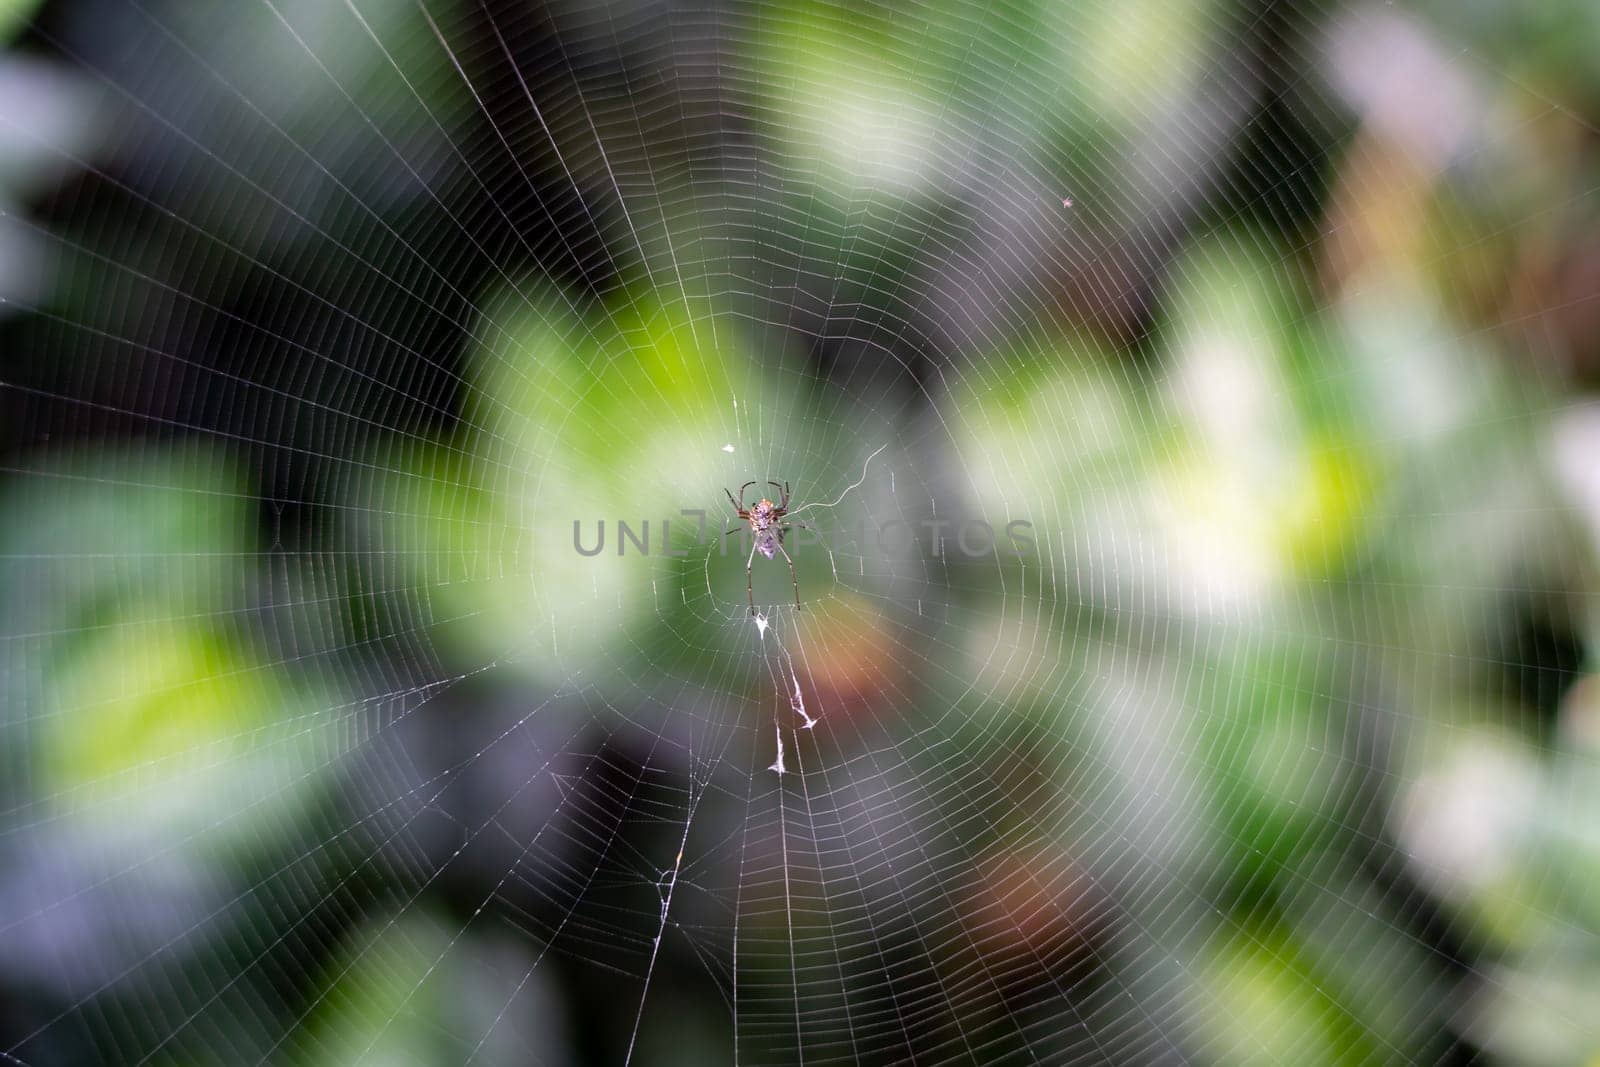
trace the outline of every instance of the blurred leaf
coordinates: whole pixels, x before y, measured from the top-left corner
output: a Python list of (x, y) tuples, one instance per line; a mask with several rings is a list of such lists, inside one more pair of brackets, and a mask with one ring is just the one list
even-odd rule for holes
[(241, 609), (255, 552), (254, 503), (229, 463), (214, 452), (195, 448), (151, 449), (144, 451), (63, 452), (41, 459), (33, 476), (12, 480), (0, 506), (10, 521), (0, 526), (0, 549), (7, 596), (0, 600), (0, 633), (46, 638), (51, 656), (64, 655), (78, 643), (92, 639), (98, 627), (139, 620), (154, 620)]
[(41, 5), (44, 0), (0, 0), (0, 42), (9, 40), (24, 28)]
[(260, 848), (292, 831), (290, 820), (304, 810), (319, 770), (327, 764), (322, 694), (295, 693), (271, 665), (260, 662), (203, 623), (129, 621), (88, 638), (77, 650), (52, 664), (59, 683), (50, 715), (41, 725), (40, 786), (49, 793), (61, 795), (83, 824), (121, 839), (120, 844), (181, 841), (193, 837), (202, 848)]
[(1221, 1064), (1356, 1064), (1382, 1061), (1379, 1049), (1369, 1045), (1347, 1013), (1321, 987), (1319, 976), (1310, 969), (1291, 943), (1278, 932), (1246, 930), (1215, 940), (1204, 958), (1193, 994), (1197, 1029), (1204, 1037), (1203, 1050), (1206, 1061)]
[(505, 943), (420, 907), (388, 921), (355, 926), (328, 961), (315, 988), (315, 1005), (302, 1030), (291, 1038), (289, 1062), (305, 1065), (466, 1063), (563, 1065), (569, 1063), (572, 1044), (557, 1006), (551, 1003), (544, 971), (538, 971), (516, 943)]
[(1213, 858), (1237, 885), (1253, 887), (1242, 903), (1251, 904), (1263, 887), (1288, 881), (1302, 855), (1336, 847), (1349, 830), (1341, 816), (1349, 760), (1343, 748), (1348, 725), (1334, 718), (1327, 693), (1338, 689), (1331, 661), (1314, 646), (1277, 641), (1252, 649), (1253, 641), (1237, 646), (1224, 645), (1207, 675), (1198, 730), (1204, 741), (1197, 754), (1202, 766), (1195, 768), (1211, 795), (1223, 853)]
[[(795, 441), (771, 441), (769, 427), (789, 424), (808, 396), (762, 368), (734, 320), (707, 304), (626, 291), (606, 303), (574, 307), (555, 289), (532, 296), (502, 293), (484, 314), (484, 343), (473, 353), (466, 430), (436, 445), (389, 442), (381, 446), (388, 476), (377, 481), (373, 507), (381, 519), (377, 537), (429, 590), (435, 629), (468, 663), (502, 655), (537, 671), (572, 670), (623, 651), (650, 617), (682, 608), (681, 588), (705, 589), (703, 573), (732, 512), (722, 490), (751, 478), (784, 477), (799, 485), (816, 461)], [(740, 570), (738, 588), (717, 582), (731, 606), (743, 600), (742, 569), (729, 557), (719, 565), (726, 576)], [(632, 542), (620, 553), (619, 521), (650, 548), (646, 558)], [(662, 544), (663, 522), (671, 523), (673, 551), (688, 556), (668, 559)], [(604, 522), (604, 549), (591, 557), (580, 555), (574, 540), (591, 552)], [(685, 508), (705, 511), (703, 536), (696, 516), (679, 514)], [(751, 468), (753, 453), (770, 469)]]

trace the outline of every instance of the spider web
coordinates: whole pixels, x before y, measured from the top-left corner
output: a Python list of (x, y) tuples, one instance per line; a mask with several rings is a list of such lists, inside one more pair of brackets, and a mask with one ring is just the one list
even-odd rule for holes
[[(1577, 798), (1593, 760), (1539, 725), (1579, 664), (1560, 658), (1584, 625), (1589, 422), (1574, 410), (1543, 319), (1586, 297), (1496, 298), (1498, 234), (1593, 209), (1593, 189), (1545, 190), (1526, 162), (1536, 121), (1583, 121), (1482, 55), (1456, 61), (1426, 13), (1124, 4), (555, 4), (264, 0), (217, 6), (124, 1), (45, 7), (7, 63), (57, 93), (0, 99), (0, 134), (49, 175), (39, 190), (0, 196), (5, 241), (28, 254), (36, 284), (7, 278), (4, 743), (3, 1039), (12, 1062), (1395, 1062), (1509, 1048), (1519, 1009), (1583, 1030), (1577, 1006), (1547, 1001), (1512, 929), (1577, 942), (1576, 875), (1548, 856), (1512, 866), (1519, 817), (1540, 797)], [(754, 558), (752, 615), (724, 487), (789, 482), (799, 611), (783, 559)], [(1429, 212), (1442, 184), (1495, 220), (1465, 240)], [(1536, 763), (1561, 761), (1571, 775), (1542, 786)]]

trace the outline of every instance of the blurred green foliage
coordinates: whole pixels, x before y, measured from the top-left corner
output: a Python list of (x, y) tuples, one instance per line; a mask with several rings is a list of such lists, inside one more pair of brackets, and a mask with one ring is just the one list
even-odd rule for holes
[[(19, 440), (0, 520), (3, 555), (8, 830), (126, 871), (157, 855), (204, 870), (270, 948), (308, 917), (323, 953), (281, 973), (267, 1028), (295, 1062), (466, 1058), (518, 1059), (587, 1025), (609, 1051), (638, 1001), (563, 992), (537, 968), (531, 1016), (500, 1020), (547, 947), (477, 916), (510, 893), (561, 931), (580, 904), (512, 885), (536, 837), (435, 884), (466, 847), (455, 828), (408, 851), (418, 817), (456, 776), (503, 801), (475, 731), (510, 706), (522, 724), (570, 683), (599, 734), (687, 705), (690, 741), (721, 727), (728, 696), (782, 709), (803, 684), (792, 663), (753, 669), (740, 560), (716, 551), (727, 487), (778, 476), (816, 502), (850, 484), (878, 443), (901, 488), (865, 485), (836, 521), (959, 505), (993, 525), (1032, 521), (1037, 554), (970, 565), (858, 544), (798, 555), (810, 615), (804, 692), (852, 728), (823, 753), (818, 809), (855, 777), (915, 793), (911, 869), (952, 892), (925, 913), (861, 873), (843, 827), (852, 909), (896, 903), (918, 934), (980, 915), (987, 950), (1038, 954), (1039, 927), (1091, 945), (1096, 990), (1139, 991), (1143, 1015), (1085, 1012), (1095, 1041), (1147, 1026), (1207, 1063), (1423, 1062), (1477, 1049), (1516, 1064), (1574, 1064), (1598, 1055), (1600, 708), (1593, 680), (1597, 435), (1568, 431), (1596, 385), (1595, 261), (1592, 11), (1572, 2), (1284, 15), (1224, 2), (857, 6), (800, 0), (717, 44), (757, 79), (728, 79), (718, 111), (768, 117), (738, 131), (769, 174), (753, 185), (734, 149), (697, 175), (681, 85), (648, 100), (678, 104), (679, 141), (645, 128), (629, 104), (666, 80), (571, 12), (525, 34), (547, 46), (573, 18), (616, 66), (537, 86), (549, 111), (503, 135), (494, 110), (527, 93), (456, 5), (403, 8), (170, 9), (177, 39), (210, 42), (209, 67), (139, 72), (171, 117), (121, 160), (144, 202), (92, 184), (41, 213), (67, 240), (45, 305), (18, 312), (32, 395), (105, 409), (136, 424)], [(661, 900), (678, 812), (642, 800), (626, 876), (596, 866), (603, 920), (578, 920), (583, 946), (650, 945), (608, 890)], [(797, 924), (818, 952), (898, 966), (786, 903), (759, 914), (754, 966), (781, 981)], [(644, 1026), (650, 1055), (696, 1062), (729, 1009), (665, 981), (682, 1041)], [(1250, 176), (1246, 141), (1305, 161), (1307, 233), (1276, 225), (1262, 204), (1290, 175)], [(642, 787), (616, 755), (584, 772), (622, 818)], [(537, 162), (493, 190), (473, 163), (489, 144)], [(819, 1018), (884, 990), (841, 964)], [(493, 681), (455, 689), (439, 734), (415, 705), (490, 665)], [(969, 976), (959, 948), (915, 962), (933, 984)], [(1089, 883), (1115, 921), (1077, 912), (1060, 882)], [(808, 297), (850, 335), (798, 335)], [(356, 749), (359, 783), (396, 784), (398, 798), (339, 792)], [(618, 553), (618, 521), (653, 532), (652, 554)], [(322, 870), (300, 913), (285, 858)], [(6, 200), (54, 172), (18, 155)], [(763, 603), (787, 599), (781, 561), (757, 568)], [(691, 743), (677, 777), (703, 791), (712, 773)], [(606, 550), (580, 560), (571, 537), (605, 523)], [(533, 269), (558, 244), (594, 272)], [(744, 893), (744, 854), (704, 884)], [(359, 352), (343, 314), (390, 330)], [(613, 847), (575, 831), (574, 870)], [(25, 3), (0, 6), (0, 38), (33, 16)], [(457, 54), (438, 46), (439, 26), (485, 45)], [(242, 319), (274, 344), (229, 348)], [(58, 125), (69, 146), (90, 128), (72, 112)], [(1048, 884), (1048, 909), (1005, 877)], [(427, 764), (458, 732), (468, 756)], [(263, 532), (292, 503), (301, 524)], [(271, 132), (229, 140), (245, 118)], [(704, 961), (664, 959), (679, 979)]]

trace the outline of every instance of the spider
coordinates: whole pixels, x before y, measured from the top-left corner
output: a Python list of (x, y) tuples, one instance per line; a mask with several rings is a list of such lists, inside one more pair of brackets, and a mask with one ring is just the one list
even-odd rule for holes
[[(753, 558), (758, 550), (770, 561), (776, 553), (781, 553), (789, 564), (794, 590), (796, 609), (800, 609), (798, 582), (792, 559), (783, 546), (784, 535), (792, 528), (810, 529), (802, 524), (781, 521), (787, 512), (790, 495), (788, 483), (781, 485), (772, 481), (765, 483), (782, 492), (781, 501), (775, 505), (770, 499), (764, 498), (748, 509), (743, 504), (745, 492), (757, 482), (753, 480), (744, 484), (736, 501), (730, 490), (724, 490), (740, 518), (746, 522), (754, 540), (750, 556), (747, 560), (747, 596), (751, 615), (755, 614), (753, 598)], [(745, 527), (736, 527), (723, 535), (727, 536)]]

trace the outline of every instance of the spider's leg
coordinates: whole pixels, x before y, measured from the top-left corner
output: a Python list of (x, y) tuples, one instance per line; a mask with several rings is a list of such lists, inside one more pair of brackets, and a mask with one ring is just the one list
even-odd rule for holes
[(787, 510), (791, 494), (788, 481), (786, 480), (783, 486), (783, 497), (781, 507), (783, 510)]
[(756, 550), (757, 545), (752, 545), (751, 551), (747, 561), (747, 599), (749, 603), (749, 612), (752, 616), (755, 614), (753, 602), (753, 560)]
[[(776, 489), (780, 490), (783, 488), (778, 483), (769, 480), (766, 484), (775, 488)], [(780, 508), (784, 506), (783, 504), (778, 505)]]
[(755, 479), (744, 484), (741, 488), (737, 505), (742, 517), (746, 514), (746, 510), (743, 504), (743, 498), (749, 486), (755, 484)]
[(725, 487), (724, 491), (731, 504), (741, 513), (741, 518), (743, 515), (743, 510), (735, 500), (730, 490)]
[(798, 612), (801, 608), (798, 587), (798, 582), (797, 577), (792, 559), (782, 545), (780, 537), (778, 548), (783, 555), (790, 568), (794, 590), (795, 600), (795, 605)]

